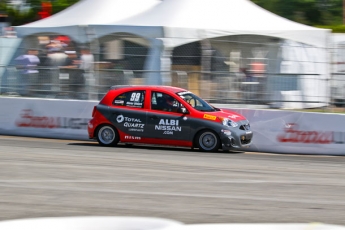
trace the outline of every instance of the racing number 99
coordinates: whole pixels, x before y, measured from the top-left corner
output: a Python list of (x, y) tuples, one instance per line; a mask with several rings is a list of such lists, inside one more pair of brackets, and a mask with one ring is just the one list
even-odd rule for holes
[(131, 101), (138, 102), (140, 97), (140, 93), (132, 93), (130, 100)]

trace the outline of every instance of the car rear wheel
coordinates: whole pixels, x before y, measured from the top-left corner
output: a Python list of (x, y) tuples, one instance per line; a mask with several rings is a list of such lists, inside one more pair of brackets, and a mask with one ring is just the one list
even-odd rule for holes
[(196, 142), (197, 140), (197, 145), (200, 151), (207, 152), (213, 152), (218, 151), (220, 143), (219, 137), (213, 132), (209, 130), (204, 130), (206, 131), (202, 131), (197, 135)]
[(119, 140), (119, 136), (117, 130), (113, 126), (109, 125), (103, 125), (97, 129), (97, 140), (101, 146), (116, 146)]

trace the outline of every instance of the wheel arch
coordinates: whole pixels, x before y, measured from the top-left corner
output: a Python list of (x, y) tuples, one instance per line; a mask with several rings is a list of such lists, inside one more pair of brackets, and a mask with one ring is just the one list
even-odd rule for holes
[(100, 128), (105, 125), (109, 125), (115, 128), (117, 130), (115, 131), (119, 131), (117, 129), (112, 123), (108, 122), (104, 122), (97, 124), (98, 125), (94, 128), (93, 133), (93, 138), (96, 138), (97, 137), (97, 133)]
[(202, 127), (204, 128), (201, 128), (194, 133), (193, 140), (193, 145), (194, 149), (196, 147), (198, 147), (197, 141), (197, 137), (198, 137), (200, 133), (207, 131), (210, 131), (214, 133), (218, 139), (219, 141), (219, 148), (221, 148), (222, 141), (221, 140), (219, 133), (218, 133), (212, 129), (207, 127)]
[[(118, 130), (113, 124), (109, 123), (101, 123), (103, 124), (99, 124), (95, 130), (95, 135), (97, 140), (101, 146), (116, 146), (120, 140), (119, 132)], [(100, 130), (102, 130), (101, 132), (103, 132), (102, 127), (108, 127), (112, 130), (114, 137), (111, 142), (107, 143), (103, 136), (100, 137), (99, 134)]]

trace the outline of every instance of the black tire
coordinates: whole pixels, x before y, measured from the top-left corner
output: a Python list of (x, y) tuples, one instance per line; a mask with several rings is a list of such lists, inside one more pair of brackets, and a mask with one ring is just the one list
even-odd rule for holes
[(196, 144), (200, 151), (205, 152), (217, 152), (219, 148), (220, 144), (220, 140), (217, 134), (214, 132), (210, 130), (204, 130), (200, 132), (199, 132), (196, 137)]
[(114, 127), (110, 125), (103, 125), (99, 127), (96, 132), (96, 136), (97, 140), (101, 146), (116, 146), (119, 141), (119, 135), (115, 127)]

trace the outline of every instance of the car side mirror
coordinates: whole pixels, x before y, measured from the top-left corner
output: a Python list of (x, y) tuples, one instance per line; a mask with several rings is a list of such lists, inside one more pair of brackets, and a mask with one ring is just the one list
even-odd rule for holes
[(180, 108), (179, 107), (178, 112), (184, 114), (188, 114), (189, 113), (187, 109), (185, 108)]

